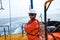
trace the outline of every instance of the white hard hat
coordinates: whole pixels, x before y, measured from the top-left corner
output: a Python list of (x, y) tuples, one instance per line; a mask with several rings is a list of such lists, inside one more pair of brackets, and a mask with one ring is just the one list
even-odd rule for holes
[(36, 11), (34, 9), (30, 9), (29, 14), (36, 14)]

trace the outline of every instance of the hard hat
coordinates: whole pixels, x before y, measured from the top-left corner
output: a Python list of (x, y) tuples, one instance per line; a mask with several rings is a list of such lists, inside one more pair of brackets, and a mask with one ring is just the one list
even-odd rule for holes
[(36, 16), (36, 11), (33, 9), (32, 8), (29, 12), (29, 14), (35, 14)]

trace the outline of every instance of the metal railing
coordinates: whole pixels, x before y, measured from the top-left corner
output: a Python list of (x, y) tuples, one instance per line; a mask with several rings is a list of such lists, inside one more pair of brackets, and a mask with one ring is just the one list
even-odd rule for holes
[[(0, 25), (0, 28), (3, 27), (3, 30), (0, 31), (0, 38), (2, 36), (1, 33), (1, 32), (4, 33), (5, 39), (6, 40), (6, 34), (7, 36), (6, 32), (8, 32), (8, 34), (10, 34), (9, 30), (9, 26), (7, 25)], [(8, 30), (5, 29), (8, 28)]]

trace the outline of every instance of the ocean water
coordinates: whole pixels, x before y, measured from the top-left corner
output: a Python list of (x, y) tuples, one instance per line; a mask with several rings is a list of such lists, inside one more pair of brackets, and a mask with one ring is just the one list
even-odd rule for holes
[[(11, 27), (10, 24), (10, 18), (0, 18), (0, 35), (4, 35), (4, 27), (7, 35), (8, 34), (10, 33), (13, 34), (22, 33), (22, 25), (23, 25), (30, 19), (27, 17), (14, 17), (16, 18), (11, 18)], [(9, 27), (9, 33), (8, 31), (8, 27), (6, 25), (10, 26)]]
[[(10, 19), (8, 18), (0, 19), (0, 35), (4, 35), (4, 27), (7, 35), (8, 34), (10, 33), (13, 34), (22, 33), (22, 25), (27, 22), (28, 18), (23, 17), (21, 18), (17, 17), (15, 18), (11, 18), (11, 27), (10, 24)], [(9, 27), (9, 33), (8, 31), (8, 27), (6, 25), (10, 26)]]

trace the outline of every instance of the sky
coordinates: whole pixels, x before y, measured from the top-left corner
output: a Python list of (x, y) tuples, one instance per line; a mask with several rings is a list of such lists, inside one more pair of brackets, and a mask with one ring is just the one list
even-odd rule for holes
[[(28, 17), (28, 15), (30, 4), (30, 0), (10, 0), (11, 13), (11, 17)], [(60, 0), (54, 0), (51, 4), (47, 12), (47, 19), (50, 18), (52, 20), (56, 20), (60, 21)], [(36, 11), (38, 20), (40, 16), (41, 13), (42, 15), (43, 20), (44, 18), (44, 4), (46, 0), (33, 0), (33, 9)], [(9, 4), (9, 0), (2, 0), (2, 3), (4, 10), (0, 10), (0, 18), (9, 18), (10, 17)], [(1, 5), (1, 4), (0, 3), (0, 5)], [(1, 8), (1, 7), (0, 6), (0, 8)]]

